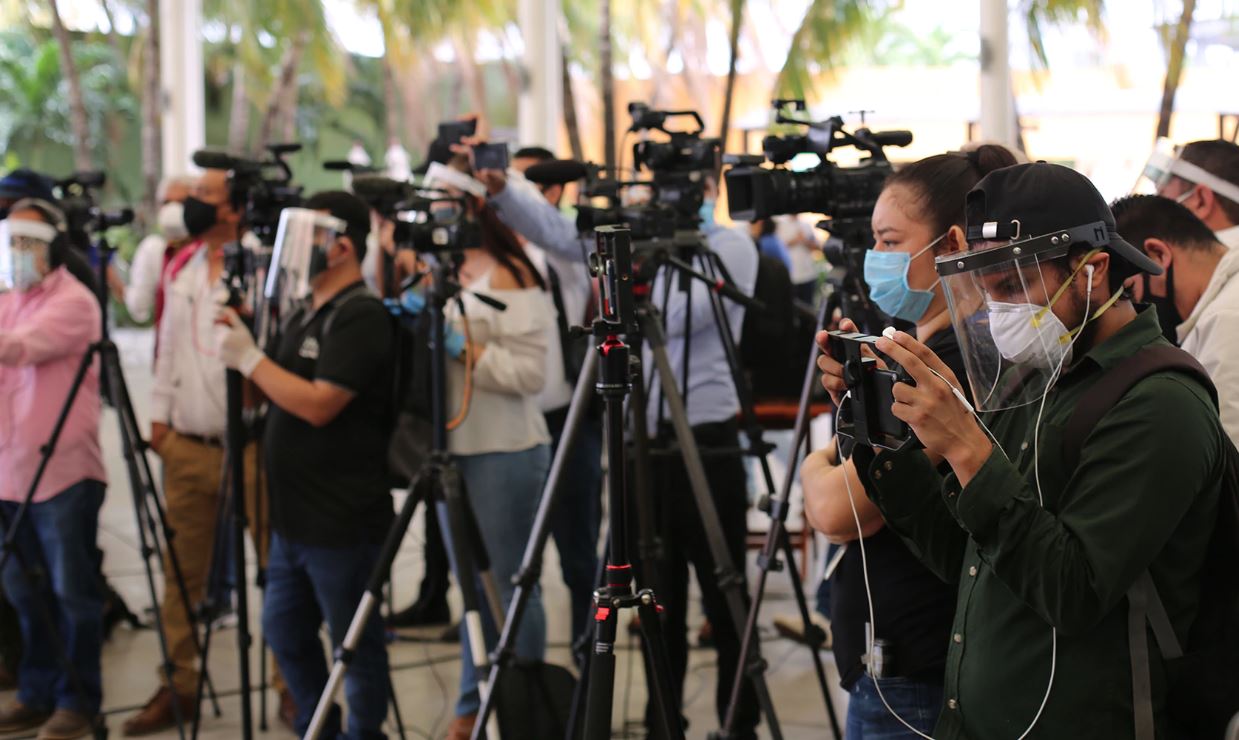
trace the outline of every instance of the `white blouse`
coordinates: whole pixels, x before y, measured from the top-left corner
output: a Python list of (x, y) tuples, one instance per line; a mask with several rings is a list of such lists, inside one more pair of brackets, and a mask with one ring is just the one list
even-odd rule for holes
[[(506, 304), (506, 310), (499, 311), (467, 293), (463, 296), (465, 318), (453, 301), (444, 312), (450, 327), (464, 335), (464, 319), (468, 321), (472, 342), (485, 348), (474, 369), (471, 400), (468, 415), (460, 426), (449, 433), (449, 452), (459, 455), (522, 451), (551, 441), (537, 397), (545, 384), (548, 329), (554, 325), (555, 310), (551, 294), (537, 287), (503, 290), (490, 288), (492, 271), (488, 271), (467, 288)], [(447, 374), (449, 419), (459, 413), (465, 382), (465, 363), (460, 360), (449, 360)]]

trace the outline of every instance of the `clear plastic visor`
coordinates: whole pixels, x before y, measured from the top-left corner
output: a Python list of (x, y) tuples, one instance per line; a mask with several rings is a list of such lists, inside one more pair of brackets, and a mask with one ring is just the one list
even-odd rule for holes
[(273, 325), (277, 326), (311, 295), (314, 273), (325, 258), (327, 252), (345, 230), (345, 224), (338, 218), (312, 210), (301, 208), (285, 208), (281, 214), (263, 293), (266, 312), (272, 314)]
[(20, 289), (18, 272), (23, 266), (32, 263), (42, 274), (50, 265), (50, 245), (57, 233), (55, 227), (41, 221), (9, 218), (0, 222), (0, 292)]
[(1048, 388), (1057, 367), (1068, 362), (1073, 333), (1053, 314), (1052, 308), (1072, 299), (1068, 292), (1074, 275), (1063, 258), (1046, 260), (1035, 256), (1024, 256), (966, 272), (942, 275), (942, 282), (977, 411), (995, 411), (1022, 406), (1039, 400)]

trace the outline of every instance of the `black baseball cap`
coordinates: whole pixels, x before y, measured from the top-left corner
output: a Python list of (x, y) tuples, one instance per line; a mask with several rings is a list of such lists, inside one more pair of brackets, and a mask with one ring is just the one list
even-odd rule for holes
[(1015, 243), (1094, 224), (1092, 245), (1104, 248), (1123, 263), (1114, 266), (1125, 277), (1142, 272), (1153, 275), (1162, 274), (1161, 266), (1128, 242), (1117, 232), (1113, 215), (1106, 201), (1087, 177), (1069, 167), (1042, 162), (1011, 165), (988, 173), (968, 194), (966, 200), (966, 237), (968, 241), (1009, 241)]
[(0, 199), (14, 199), (33, 198), (53, 203), (57, 200), (52, 189), (53, 182), (51, 178), (27, 168), (19, 168), (13, 170), (0, 179)]
[(366, 251), (366, 240), (370, 231), (370, 209), (365, 202), (353, 194), (341, 190), (319, 191), (304, 202), (303, 207), (310, 210), (327, 211), (330, 215), (343, 221), (346, 225), (345, 235), (351, 238), (359, 262), (364, 258)]

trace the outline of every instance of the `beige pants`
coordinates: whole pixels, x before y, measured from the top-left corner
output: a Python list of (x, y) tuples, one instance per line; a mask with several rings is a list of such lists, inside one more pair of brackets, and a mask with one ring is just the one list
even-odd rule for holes
[[(185, 593), (191, 608), (196, 608), (206, 595), (220, 505), (225, 459), (223, 448), (203, 444), (169, 430), (157, 451), (163, 460), (165, 497), (168, 523), (174, 533), (173, 543), (185, 585)], [(161, 614), (170, 661), (174, 667), (172, 679), (174, 693), (183, 696), (194, 696), (199, 678), (198, 657), (191, 626), (169, 556), (165, 551), (165, 588)], [(257, 444), (250, 443), (245, 452), (245, 498), (250, 530), (261, 565), (265, 567), (269, 548), (269, 516), (265, 491), (260, 493), (257, 477)], [(279, 692), (285, 688), (277, 666), (272, 673), (272, 684)], [(159, 669), (160, 680), (166, 684), (166, 675)]]

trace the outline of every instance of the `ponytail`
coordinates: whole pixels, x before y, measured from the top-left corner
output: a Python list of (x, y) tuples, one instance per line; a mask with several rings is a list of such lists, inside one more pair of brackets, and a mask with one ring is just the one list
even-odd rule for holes
[(965, 226), (965, 197), (984, 176), (995, 170), (1017, 164), (1016, 156), (1005, 147), (993, 144), (985, 144), (967, 152), (953, 152), (932, 156), (901, 167), (886, 180), (885, 187), (900, 185), (910, 191), (921, 218), (928, 222), (935, 234), (945, 233), (952, 226)]

